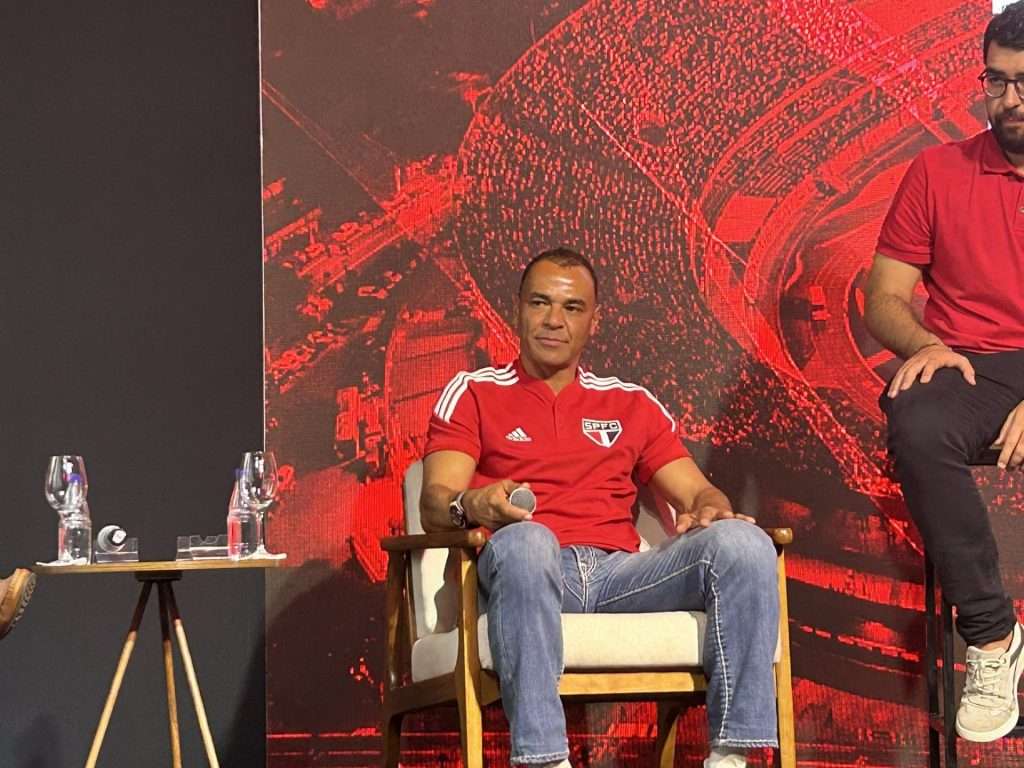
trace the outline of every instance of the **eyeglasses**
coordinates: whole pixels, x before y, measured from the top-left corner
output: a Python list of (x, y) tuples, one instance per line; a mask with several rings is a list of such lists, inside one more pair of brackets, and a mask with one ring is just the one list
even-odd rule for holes
[(1015, 87), (1018, 98), (1024, 101), (1024, 79), (1013, 79), (991, 74), (987, 72), (983, 72), (977, 78), (982, 85), (985, 94), (990, 98), (1002, 98), (1006, 92), (1007, 86), (1012, 83)]

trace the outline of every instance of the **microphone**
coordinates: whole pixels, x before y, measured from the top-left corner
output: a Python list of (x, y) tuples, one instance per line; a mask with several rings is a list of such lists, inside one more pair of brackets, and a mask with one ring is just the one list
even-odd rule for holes
[(508, 499), (510, 504), (531, 514), (536, 510), (537, 502), (534, 492), (528, 488), (524, 487), (518, 487), (512, 491)]

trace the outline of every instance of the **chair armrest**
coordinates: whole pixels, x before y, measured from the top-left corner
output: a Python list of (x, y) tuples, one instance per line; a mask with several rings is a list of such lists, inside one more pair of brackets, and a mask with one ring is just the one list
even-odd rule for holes
[(776, 545), (781, 547), (792, 543), (793, 539), (793, 532), (791, 528), (783, 527), (772, 528), (766, 527), (762, 529), (772, 538)]
[(383, 537), (380, 544), (382, 549), (389, 552), (396, 551), (407, 551), (437, 548), (459, 548), (476, 549), (483, 546), (487, 540), (487, 535), (485, 529), (479, 529), (409, 535)]

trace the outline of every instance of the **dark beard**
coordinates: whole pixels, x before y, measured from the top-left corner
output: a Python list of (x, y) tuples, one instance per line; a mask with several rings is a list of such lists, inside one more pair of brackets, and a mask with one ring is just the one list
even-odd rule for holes
[(1024, 131), (1017, 133), (1012, 133), (1007, 131), (1003, 123), (1005, 117), (1001, 116), (992, 121), (992, 128), (993, 134), (997, 142), (1003, 151), (1008, 154), (1019, 155), (1024, 155)]

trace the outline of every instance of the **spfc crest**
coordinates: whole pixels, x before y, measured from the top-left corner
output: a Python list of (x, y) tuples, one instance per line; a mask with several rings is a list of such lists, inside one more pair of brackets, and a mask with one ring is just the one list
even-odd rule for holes
[(583, 433), (594, 442), (603, 447), (611, 447), (622, 432), (622, 426), (620, 421), (616, 420), (600, 420), (582, 419), (582, 426)]

